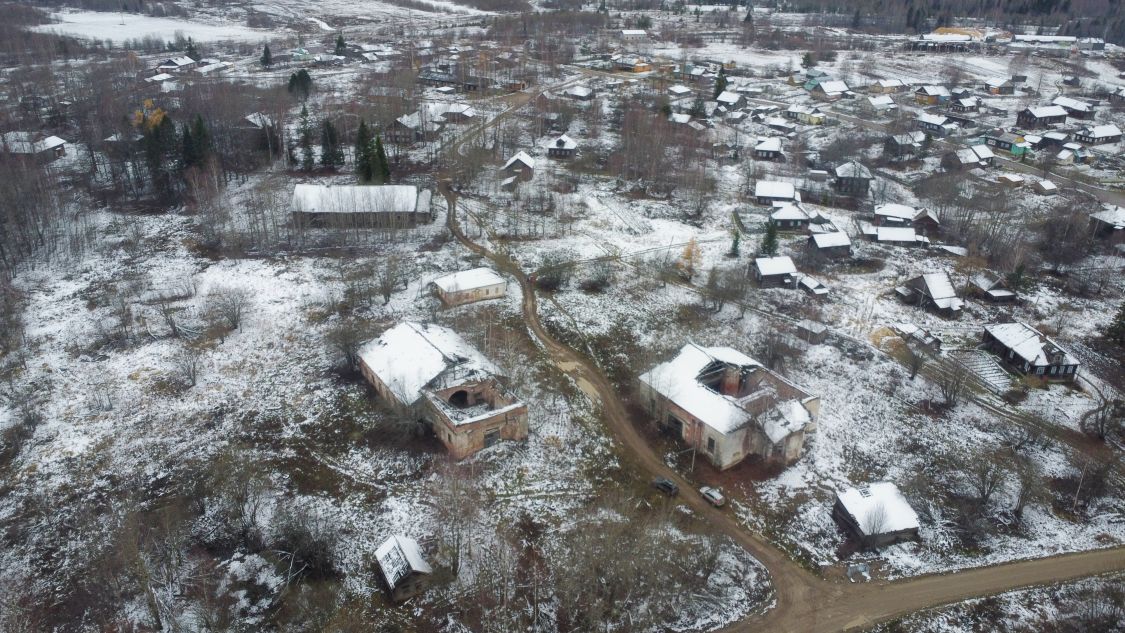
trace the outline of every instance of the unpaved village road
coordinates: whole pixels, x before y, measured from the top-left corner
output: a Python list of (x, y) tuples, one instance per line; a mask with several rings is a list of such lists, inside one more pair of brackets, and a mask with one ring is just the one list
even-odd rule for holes
[(678, 499), (751, 553), (768, 569), (777, 602), (773, 608), (723, 629), (731, 633), (759, 631), (809, 633), (861, 630), (868, 626), (912, 612), (1035, 585), (1043, 585), (1125, 570), (1125, 547), (1044, 558), (946, 574), (924, 576), (900, 581), (854, 584), (824, 580), (790, 560), (787, 555), (741, 525), (731, 513), (711, 507), (694, 490), (693, 484), (665, 464), (633, 424), (620, 397), (604, 374), (574, 350), (556, 340), (541, 323), (533, 285), (517, 263), (470, 240), (460, 228), (456, 214), (457, 194), (442, 186), (449, 210), (447, 220), (451, 232), (466, 248), (489, 259), (499, 270), (514, 277), (520, 285), (523, 317), (531, 333), (541, 343), (557, 367), (570, 376), (601, 409), (603, 417), (615, 439), (621, 443), (625, 457), (648, 476), (664, 476), (676, 481), (684, 492)]
[[(470, 240), (460, 228), (457, 210), (457, 195), (444, 180), (439, 186), (448, 206), (447, 223), (452, 234), (469, 250), (490, 260), (500, 271), (514, 277), (520, 286), (523, 318), (529, 330), (548, 353), (555, 366), (572, 378), (600, 409), (612, 436), (623, 446), (622, 456), (648, 477), (663, 476), (675, 481), (683, 491), (678, 500), (706, 519), (712, 527), (738, 543), (758, 559), (769, 572), (775, 599), (774, 607), (724, 628), (723, 633), (779, 632), (792, 633), (826, 633), (863, 630), (876, 623), (922, 610), (1026, 587), (1051, 584), (1110, 573), (1125, 571), (1125, 547), (1023, 561), (947, 574), (936, 574), (898, 581), (854, 584), (823, 579), (792, 561), (788, 555), (738, 522), (730, 512), (712, 507), (695, 492), (693, 484), (664, 463), (646, 439), (637, 430), (615, 388), (598, 368), (576, 351), (556, 340), (541, 323), (533, 284), (516, 261)], [(465, 141), (510, 115), (542, 90), (533, 88), (517, 96), (501, 114), (472, 128), (453, 142), (453, 152)]]

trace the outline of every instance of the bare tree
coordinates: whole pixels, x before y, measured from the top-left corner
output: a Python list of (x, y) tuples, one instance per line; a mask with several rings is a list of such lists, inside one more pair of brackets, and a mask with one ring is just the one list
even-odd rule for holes
[(365, 329), (359, 321), (353, 320), (347, 320), (331, 327), (325, 334), (325, 339), (329, 346), (341, 356), (347, 372), (354, 373), (359, 371), (360, 361), (359, 351), (362, 344), (368, 338)]
[(400, 256), (392, 254), (384, 258), (379, 264), (375, 275), (376, 285), (384, 301), (384, 305), (388, 304), (391, 296), (395, 289), (406, 283), (406, 271), (403, 260)]
[(974, 495), (979, 510), (985, 509), (998, 489), (1003, 484), (1006, 474), (997, 456), (986, 452), (980, 452), (967, 456), (962, 476)]
[(1016, 459), (1013, 465), (1016, 481), (1015, 497), (1012, 509), (1013, 516), (1018, 520), (1022, 519), (1024, 509), (1029, 503), (1043, 495), (1041, 470), (1035, 461), (1025, 456)]
[(860, 527), (864, 536), (870, 538), (875, 537), (883, 533), (887, 528), (889, 524), (889, 518), (888, 513), (885, 507), (882, 503), (877, 503), (864, 517), (863, 523)]
[(943, 373), (939, 379), (939, 387), (945, 405), (949, 408), (955, 407), (959, 402), (967, 385), (967, 379), (965, 373), (961, 371), (951, 370)]
[(201, 362), (201, 353), (199, 349), (189, 345), (182, 348), (176, 355), (174, 359), (175, 369), (183, 383), (188, 387), (192, 387), (196, 386)]
[(211, 313), (227, 326), (228, 330), (239, 330), (243, 321), (244, 314), (250, 302), (250, 294), (246, 289), (237, 287), (217, 287), (208, 294), (209, 303), (208, 308)]

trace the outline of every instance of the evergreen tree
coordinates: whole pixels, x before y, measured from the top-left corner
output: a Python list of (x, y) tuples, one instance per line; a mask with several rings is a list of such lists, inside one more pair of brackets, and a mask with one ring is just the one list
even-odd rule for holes
[(202, 56), (196, 48), (191, 38), (189, 38), (185, 51), (185, 55), (195, 61), (199, 61)]
[(186, 125), (182, 128), (181, 148), (182, 146), (181, 157), (181, 166), (185, 169), (195, 166), (198, 162), (198, 155), (192, 135), (192, 131), (190, 127)]
[(344, 160), (343, 151), (340, 145), (336, 128), (330, 120), (326, 119), (322, 122), (321, 131), (321, 164), (327, 167), (334, 168), (342, 164)]
[(744, 23), (753, 24), (753, 15), (754, 9), (752, 3), (748, 2), (747, 7), (747, 11), (746, 15), (744, 19)]
[(368, 128), (364, 120), (361, 118), (357, 133), (354, 157), (357, 177), (360, 183), (368, 183), (373, 179), (372, 152), (372, 139)]
[(303, 100), (307, 99), (312, 89), (312, 80), (307, 70), (302, 69), (291, 75), (288, 82), (288, 92), (292, 95), (299, 97)]
[(852, 29), (859, 29), (862, 23), (862, 17), (860, 9), (857, 7), (853, 16), (852, 23), (851, 25)]
[(1122, 302), (1116, 315), (1104, 331), (1104, 335), (1109, 339), (1119, 344), (1125, 344), (1125, 302)]
[(305, 171), (311, 171), (315, 163), (311, 137), (312, 135), (307, 108), (303, 106), (300, 116), (299, 143), (301, 150), (301, 169)]
[(741, 237), (740, 233), (737, 228), (732, 231), (732, 241), (731, 248), (729, 254), (733, 257), (738, 257), (740, 254), (740, 245)]
[(381, 135), (376, 135), (372, 160), (372, 165), (373, 177), (377, 180), (379, 184), (385, 184), (390, 182), (390, 166), (381, 139)]
[(807, 69), (816, 66), (816, 61), (812, 53), (813, 52), (806, 52), (802, 57), (801, 66)]
[(265, 44), (262, 55), (260, 61), (262, 66), (268, 68), (272, 65), (273, 61), (271, 52), (268, 44)]
[(776, 223), (770, 222), (767, 226), (767, 230), (759, 249), (761, 255), (766, 256), (771, 256), (776, 255), (778, 248), (778, 233)]
[(720, 70), (715, 82), (713, 97), (717, 99), (720, 94), (725, 91), (728, 84), (724, 68), (720, 66)]
[(692, 117), (701, 118), (705, 116), (706, 114), (705, 104), (702, 96), (697, 96), (696, 100), (694, 101), (689, 113)]
[(212, 147), (210, 135), (205, 123), (201, 115), (197, 115), (193, 123), (193, 127), (192, 134), (200, 164), (210, 157)]
[(335, 48), (335, 54), (338, 56), (342, 56), (346, 51), (346, 43), (341, 32), (336, 39)]
[(176, 127), (170, 118), (158, 110), (152, 117), (143, 117), (141, 126), (143, 133), (141, 142), (146, 162), (156, 196), (161, 202), (168, 203), (174, 202), (176, 198), (176, 185), (173, 175), (175, 161), (178, 148)]

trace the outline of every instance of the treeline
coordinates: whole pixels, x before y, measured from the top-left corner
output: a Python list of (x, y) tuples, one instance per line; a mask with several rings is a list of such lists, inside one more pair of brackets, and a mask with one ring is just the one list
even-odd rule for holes
[(172, 2), (157, 2), (137, 0), (34, 0), (29, 4), (55, 10), (65, 7), (81, 9), (90, 11), (111, 12), (122, 12), (159, 17), (189, 17), (189, 12), (184, 8)]
[(1026, 29), (1043, 30), (1044, 34), (1060, 34), (1080, 36), (1105, 37), (1108, 41), (1125, 42), (1125, 4), (1116, 0), (858, 0), (845, 4), (829, 0), (796, 0), (779, 5), (781, 10), (851, 16), (850, 22), (853, 27), (895, 28), (923, 32), (938, 27), (955, 25), (960, 18), (980, 19), (997, 26), (1021, 30)]

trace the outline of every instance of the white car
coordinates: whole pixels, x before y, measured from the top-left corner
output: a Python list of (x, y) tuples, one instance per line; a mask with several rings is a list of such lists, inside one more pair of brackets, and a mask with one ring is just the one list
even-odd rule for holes
[(715, 507), (721, 507), (725, 505), (726, 500), (719, 489), (713, 487), (705, 486), (699, 489), (699, 491), (703, 498)]

